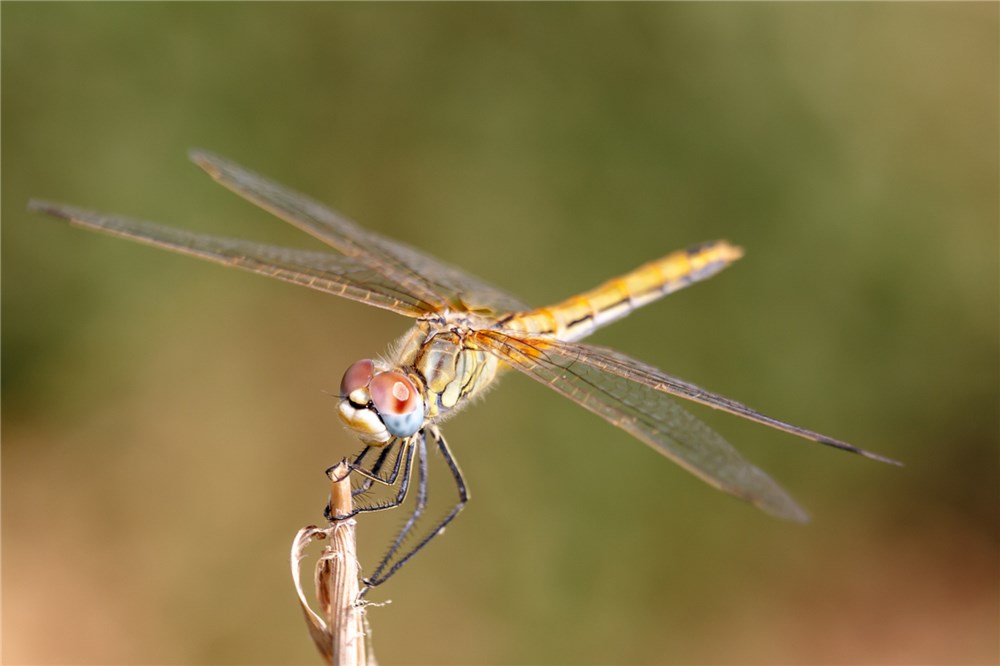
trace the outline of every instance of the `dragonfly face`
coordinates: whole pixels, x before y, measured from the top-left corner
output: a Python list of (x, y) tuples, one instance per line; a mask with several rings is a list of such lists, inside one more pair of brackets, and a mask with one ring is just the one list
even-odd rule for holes
[(370, 445), (385, 445), (394, 437), (404, 438), (412, 436), (423, 426), (425, 419), (425, 407), (423, 397), (414, 380), (401, 372), (389, 369), (370, 359), (363, 359), (352, 364), (345, 373), (340, 386), (341, 401), (338, 410), (341, 420), (360, 437), (363, 442)]
[[(364, 359), (348, 367), (341, 384), (339, 416), (367, 445), (352, 463), (352, 479), (360, 479), (353, 493), (359, 498), (377, 486), (395, 488), (394, 497), (354, 510), (370, 511), (402, 505), (413, 475), (418, 487), (414, 511), (366, 583), (371, 587), (385, 581), (449, 523), (468, 501), (468, 488), (437, 424), (479, 396), (501, 370), (512, 369), (548, 387), (638, 439), (714, 487), (745, 500), (775, 516), (794, 521), (809, 519), (795, 501), (761, 470), (747, 461), (722, 437), (668, 398), (674, 395), (805, 439), (883, 462), (899, 463), (844, 442), (766, 415), (613, 350), (578, 342), (590, 333), (667, 294), (714, 275), (742, 256), (742, 250), (724, 241), (704, 243), (668, 255), (555, 305), (534, 309), (517, 298), (461, 270), (410, 247), (364, 229), (317, 202), (219, 157), (195, 150), (191, 158), (225, 186), (327, 244), (334, 252), (305, 251), (211, 236), (36, 200), (29, 207), (82, 227), (257, 273), (398, 313), (418, 322), (397, 344), (387, 362)], [(418, 529), (427, 501), (428, 448), (440, 453), (455, 482), (458, 500), (451, 511), (424, 531)], [(401, 544), (416, 542), (408, 551)]]

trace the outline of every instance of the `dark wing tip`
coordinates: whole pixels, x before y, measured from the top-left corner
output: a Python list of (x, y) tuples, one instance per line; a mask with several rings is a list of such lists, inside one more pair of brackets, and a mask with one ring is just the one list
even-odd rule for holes
[(814, 441), (856, 454), (868, 459), (895, 466), (904, 466), (903, 463), (894, 459), (874, 453), (839, 440), (824, 436), (820, 436)]

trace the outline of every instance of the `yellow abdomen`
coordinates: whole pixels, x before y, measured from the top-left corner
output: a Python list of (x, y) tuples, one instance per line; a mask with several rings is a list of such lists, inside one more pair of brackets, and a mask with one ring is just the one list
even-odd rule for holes
[(578, 340), (590, 334), (600, 327), (624, 317), (635, 309), (695, 282), (708, 278), (742, 256), (743, 250), (724, 241), (717, 241), (700, 244), (647, 263), (624, 275), (613, 279), (592, 290), (572, 297), (556, 305), (537, 309), (515, 317), (505, 324), (506, 328), (537, 333), (550, 333), (563, 340)]

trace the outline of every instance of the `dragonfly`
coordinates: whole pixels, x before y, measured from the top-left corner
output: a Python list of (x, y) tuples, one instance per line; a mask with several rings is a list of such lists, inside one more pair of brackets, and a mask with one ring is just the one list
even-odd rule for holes
[[(743, 404), (700, 387), (612, 349), (579, 342), (591, 333), (666, 295), (715, 275), (742, 256), (742, 249), (723, 240), (702, 243), (657, 259), (595, 288), (548, 307), (532, 308), (513, 295), (415, 248), (366, 229), (312, 199), (207, 151), (193, 150), (189, 157), (223, 186), (328, 245), (334, 252), (295, 249), (208, 235), (40, 200), (30, 201), (29, 208), (82, 227), (267, 276), (398, 313), (416, 321), (382, 358), (361, 359), (346, 368), (337, 398), (339, 419), (360, 439), (362, 449), (351, 462), (352, 493), (361, 500), (381, 488), (383, 497), (357, 504), (351, 514), (403, 506), (414, 476), (418, 485), (412, 512), (371, 574), (364, 579), (366, 590), (385, 582), (450, 524), (470, 499), (466, 482), (439, 425), (483, 393), (499, 376), (512, 369), (548, 387), (643, 442), (710, 485), (785, 520), (805, 522), (809, 516), (774, 480), (739, 454), (726, 440), (671, 399), (686, 399), (818, 443), (892, 465), (899, 462), (848, 443), (766, 415)], [(427, 522), (428, 450), (441, 454), (457, 492), (451, 510)]]

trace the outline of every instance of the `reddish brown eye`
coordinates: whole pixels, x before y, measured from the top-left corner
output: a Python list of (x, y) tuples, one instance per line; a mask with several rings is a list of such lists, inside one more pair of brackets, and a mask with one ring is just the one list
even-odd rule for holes
[(369, 389), (372, 401), (380, 417), (388, 430), (395, 436), (406, 437), (412, 435), (424, 425), (424, 406), (422, 397), (411, 380), (401, 373), (388, 371), (377, 374), (370, 382)]
[(370, 381), (370, 391), (372, 400), (380, 414), (400, 415), (411, 412), (419, 397), (410, 379), (397, 372), (381, 372)]
[(357, 389), (366, 387), (372, 379), (374, 372), (374, 364), (372, 360), (368, 359), (363, 359), (354, 363), (346, 370), (341, 383), (340, 392), (341, 396), (346, 397), (352, 392)]

